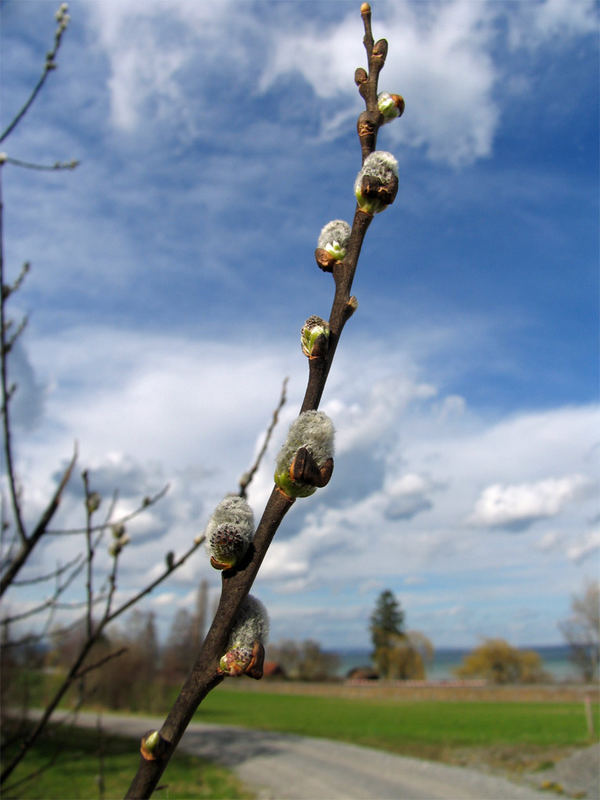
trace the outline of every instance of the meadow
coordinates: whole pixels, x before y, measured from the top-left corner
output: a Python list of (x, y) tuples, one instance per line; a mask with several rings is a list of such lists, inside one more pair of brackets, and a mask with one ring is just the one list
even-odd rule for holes
[[(2, 792), (3, 799), (18, 798), (25, 800), (84, 800), (123, 797), (137, 768), (139, 757), (137, 747), (131, 739), (99, 734), (93, 730), (52, 727), (11, 776), (9, 785)], [(171, 760), (162, 782), (169, 787), (156, 796), (181, 800), (251, 800), (253, 794), (245, 790), (241, 783), (229, 770), (198, 758), (177, 753)], [(21, 780), (37, 771), (34, 779), (21, 784)], [(51, 769), (44, 769), (51, 763)], [(10, 750), (4, 756), (9, 756)]]
[(458, 764), (485, 765), (510, 770), (536, 769), (596, 740), (600, 725), (600, 706), (597, 693), (591, 707), (595, 736), (590, 735), (582, 694), (578, 692), (548, 692), (545, 698), (538, 689), (526, 687), (488, 687), (482, 691), (447, 689), (443, 700), (435, 696), (435, 686), (429, 690), (391, 689), (382, 687), (334, 688), (306, 686), (303, 692), (292, 686), (287, 694), (285, 684), (273, 687), (228, 682), (210, 694), (197, 712), (195, 720), (334, 739), (387, 750), (398, 753)]
[[(592, 692), (581, 687), (430, 687), (351, 686), (347, 684), (311, 684), (255, 682), (243, 679), (226, 681), (205, 699), (193, 721), (234, 725), (314, 737), (324, 737), (433, 760), (495, 770), (502, 773), (545, 769), (575, 749), (592, 744), (600, 729), (600, 707), (595, 694), (592, 709), (595, 736), (590, 736), (583, 699)], [(107, 736), (99, 742), (95, 731), (54, 731), (19, 769), (14, 778), (41, 766), (58, 751), (63, 752), (54, 767), (18, 792), (5, 792), (4, 797), (41, 798), (106, 798), (122, 796), (135, 769), (139, 755), (130, 741)], [(170, 798), (251, 798), (229, 771), (186, 755), (177, 755), (164, 775)], [(105, 784), (103, 795), (99, 793), (96, 779), (102, 762)]]

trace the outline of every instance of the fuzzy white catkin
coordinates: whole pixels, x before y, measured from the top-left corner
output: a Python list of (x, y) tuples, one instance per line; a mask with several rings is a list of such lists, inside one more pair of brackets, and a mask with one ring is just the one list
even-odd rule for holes
[(318, 238), (318, 247), (326, 250), (345, 251), (351, 236), (351, 228), (349, 224), (343, 220), (332, 220), (323, 227)]
[(269, 622), (266, 609), (262, 602), (252, 595), (248, 595), (243, 602), (236, 616), (228, 645), (228, 650), (241, 647), (250, 648), (257, 640), (265, 646), (269, 630)]
[(316, 463), (320, 468), (328, 459), (333, 457), (334, 437), (334, 427), (329, 417), (322, 411), (309, 410), (303, 413), (294, 421), (290, 427), (286, 441), (277, 457), (277, 472), (282, 472), (289, 468), (299, 448), (304, 447), (310, 452)]
[(389, 151), (375, 151), (366, 158), (362, 167), (356, 179), (355, 190), (360, 190), (362, 178), (366, 176), (378, 179), (383, 183), (388, 183), (393, 176), (398, 177), (398, 164), (396, 158)]
[(220, 554), (214, 551), (213, 544), (213, 537), (218, 531), (221, 526), (226, 526), (230, 529), (234, 529), (247, 548), (254, 536), (254, 516), (251, 508), (245, 499), (238, 496), (228, 496), (217, 505), (206, 527), (206, 546), (210, 555), (219, 559)]

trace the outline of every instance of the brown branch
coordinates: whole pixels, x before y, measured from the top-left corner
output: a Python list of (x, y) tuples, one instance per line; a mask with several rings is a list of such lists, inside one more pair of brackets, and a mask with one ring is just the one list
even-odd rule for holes
[(58, 577), (69, 569), (77, 564), (83, 556), (79, 553), (75, 558), (61, 567), (57, 567), (53, 572), (49, 573), (29, 579), (14, 580), (12, 584), (14, 586), (22, 586), (35, 584), (45, 582)]
[[(9, 326), (6, 314), (6, 303), (11, 290), (5, 289), (4, 248), (3, 217), (3, 205), (1, 179), (2, 175), (0, 169), (0, 369), (1, 409), (3, 432), (4, 455), (8, 479), (10, 496), (18, 535), (21, 541), (23, 553), (27, 542), (27, 534), (22, 515), (13, 458), (9, 402), (13, 391), (8, 382), (8, 354), (6, 337)], [(0, 591), (0, 597), (4, 590), (4, 583)], [(14, 577), (15, 572), (10, 579)]]
[(22, 743), (20, 749), (11, 762), (6, 765), (0, 776), (0, 785), (4, 784), (9, 777), (41, 734), (62, 698), (73, 682), (79, 678), (85, 659), (94, 645), (98, 640), (107, 625), (136, 603), (144, 596), (149, 593), (190, 557), (204, 541), (204, 537), (199, 537), (187, 551), (155, 580), (144, 589), (135, 595), (110, 614), (105, 613), (98, 624), (93, 628), (91, 637), (87, 637), (63, 681), (56, 691), (54, 696), (48, 704), (34, 729)]
[(247, 494), (247, 489), (254, 476), (258, 469), (266, 451), (279, 417), (279, 414), (287, 399), (286, 391), (289, 378), (286, 377), (283, 382), (279, 402), (273, 413), (271, 422), (266, 432), (262, 446), (253, 465), (241, 478), (239, 482), (239, 496), (246, 498)]
[[(154, 495), (150, 496), (145, 496), (139, 506), (131, 512), (116, 519), (111, 519), (109, 513), (105, 522), (95, 525), (90, 525), (90, 532), (97, 532), (102, 531), (115, 525), (121, 525), (126, 523), (138, 516), (151, 506), (157, 503), (168, 491), (170, 487), (168, 483), (158, 492)], [(87, 530), (86, 526), (81, 528), (63, 529), (47, 529), (47, 535), (78, 535), (85, 534)], [(114, 509), (114, 500), (111, 506)]]
[(106, 615), (104, 619), (104, 624), (107, 624), (119, 616), (126, 610), (138, 602), (141, 598), (150, 593), (173, 572), (185, 563), (190, 556), (197, 550), (204, 541), (204, 536), (200, 536), (194, 543), (179, 559), (173, 562), (172, 566), (166, 568), (164, 572), (155, 580), (119, 607), (114, 611)]
[(118, 657), (127, 651), (128, 647), (123, 646), (117, 650), (112, 652), (90, 665), (80, 669), (74, 678), (79, 679), (90, 672), (98, 669), (108, 662)]
[(66, 162), (56, 162), (51, 165), (49, 165), (26, 161), (12, 157), (6, 156), (3, 163), (6, 163), (23, 168), (40, 171), (57, 171), (72, 170), (78, 167), (80, 163), (78, 160), (73, 160)]
[[(27, 536), (21, 545), (20, 551), (7, 568), (0, 582), (0, 597), (5, 592), (25, 563), (37, 543), (47, 530), (47, 527), (57, 510), (64, 490), (69, 480), (77, 458), (77, 448), (75, 447), (74, 453), (54, 494), (31, 535)], [(17, 503), (16, 508), (20, 509), (17, 497)], [(4, 412), (3, 417), (7, 419)], [(10, 432), (6, 432), (10, 437)]]
[(4, 131), (0, 135), (0, 143), (6, 139), (24, 117), (40, 92), (50, 72), (56, 69), (56, 64), (55, 59), (61, 44), (63, 34), (66, 29), (68, 22), (68, 18), (58, 19), (57, 15), (57, 20), (59, 24), (55, 32), (54, 39), (54, 44), (52, 50), (47, 53), (43, 71), (39, 79), (25, 103)]
[[(284, 516), (295, 501), (274, 487), (256, 531), (249, 558), (241, 568), (222, 572), (222, 590), (218, 610), (195, 663), (159, 733), (162, 744), (160, 755), (153, 760), (141, 758), (138, 770), (125, 797), (137, 800), (150, 797), (199, 704), (210, 691), (224, 679), (218, 672), (218, 660), (225, 650), (230, 630), (240, 605), (249, 592), (270, 544)], [(344, 326), (358, 305), (350, 292), (363, 241), (372, 217), (357, 208), (346, 256), (333, 267), (335, 291), (329, 323), (330, 328), (329, 345), (325, 353), (309, 360), (309, 379), (301, 411), (318, 408), (336, 348)], [(363, 161), (375, 148), (377, 130), (382, 122), (377, 106), (377, 79), (387, 51), (387, 44), (383, 40), (374, 44), (371, 32), (371, 14), (369, 5), (364, 2), (361, 9), (365, 30), (364, 41), (368, 56), (370, 75), (364, 72), (366, 87), (362, 92), (371, 120), (371, 135), (362, 137), (359, 132)]]

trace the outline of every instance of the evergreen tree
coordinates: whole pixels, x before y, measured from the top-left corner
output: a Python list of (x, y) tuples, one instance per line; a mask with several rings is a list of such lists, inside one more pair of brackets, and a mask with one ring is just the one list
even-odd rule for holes
[(379, 595), (373, 615), (371, 615), (370, 626), (371, 637), (374, 649), (372, 657), (381, 676), (390, 678), (392, 652), (399, 637), (404, 637), (404, 613), (392, 591), (386, 589)]

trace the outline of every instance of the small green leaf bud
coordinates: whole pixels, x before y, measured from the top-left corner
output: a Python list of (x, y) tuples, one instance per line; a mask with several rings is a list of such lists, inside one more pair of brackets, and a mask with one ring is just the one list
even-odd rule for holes
[(163, 754), (166, 742), (157, 730), (147, 731), (141, 739), (140, 753), (145, 760), (157, 760)]
[(310, 410), (301, 414), (290, 426), (287, 439), (277, 458), (274, 479), (280, 490), (290, 498), (305, 497), (314, 493), (317, 487), (327, 485), (333, 469), (333, 448), (334, 430), (332, 422), (324, 412)]
[(361, 211), (371, 215), (383, 211), (388, 205), (392, 203), (396, 195), (398, 187), (398, 165), (396, 159), (391, 153), (384, 151), (375, 151), (366, 158), (362, 167), (356, 178), (354, 189), (358, 205)]
[(328, 323), (320, 317), (316, 315), (311, 315), (306, 321), (301, 330), (301, 344), (303, 353), (310, 359), (322, 357), (325, 353), (330, 330)]
[(125, 536), (126, 532), (125, 524), (121, 523), (117, 523), (111, 526), (112, 534), (113, 538), (118, 540)]
[(384, 124), (388, 123), (402, 115), (404, 111), (405, 105), (404, 99), (400, 95), (383, 92), (378, 95), (377, 101), (379, 110), (383, 117)]
[(113, 542), (109, 545), (108, 552), (112, 558), (116, 558), (120, 553), (122, 549), (122, 543), (118, 540)]
[(218, 504), (209, 521), (206, 530), (207, 548), (212, 566), (217, 569), (230, 569), (240, 562), (246, 553), (254, 535), (254, 516), (251, 508), (245, 499), (238, 496), (228, 496)]
[(219, 664), (219, 673), (233, 676), (237, 676), (247, 674), (258, 679), (262, 676), (262, 667), (264, 659), (264, 648), (267, 639), (269, 625), (267, 612), (263, 604), (252, 595), (248, 595), (242, 603), (235, 619), (228, 643), (226, 652), (221, 658)]
[(92, 492), (87, 496), (86, 501), (86, 507), (89, 514), (94, 513), (99, 508), (101, 501), (101, 495), (97, 492)]
[(175, 559), (175, 555), (173, 551), (168, 551), (165, 557), (165, 561), (167, 569), (172, 570), (174, 565)]

